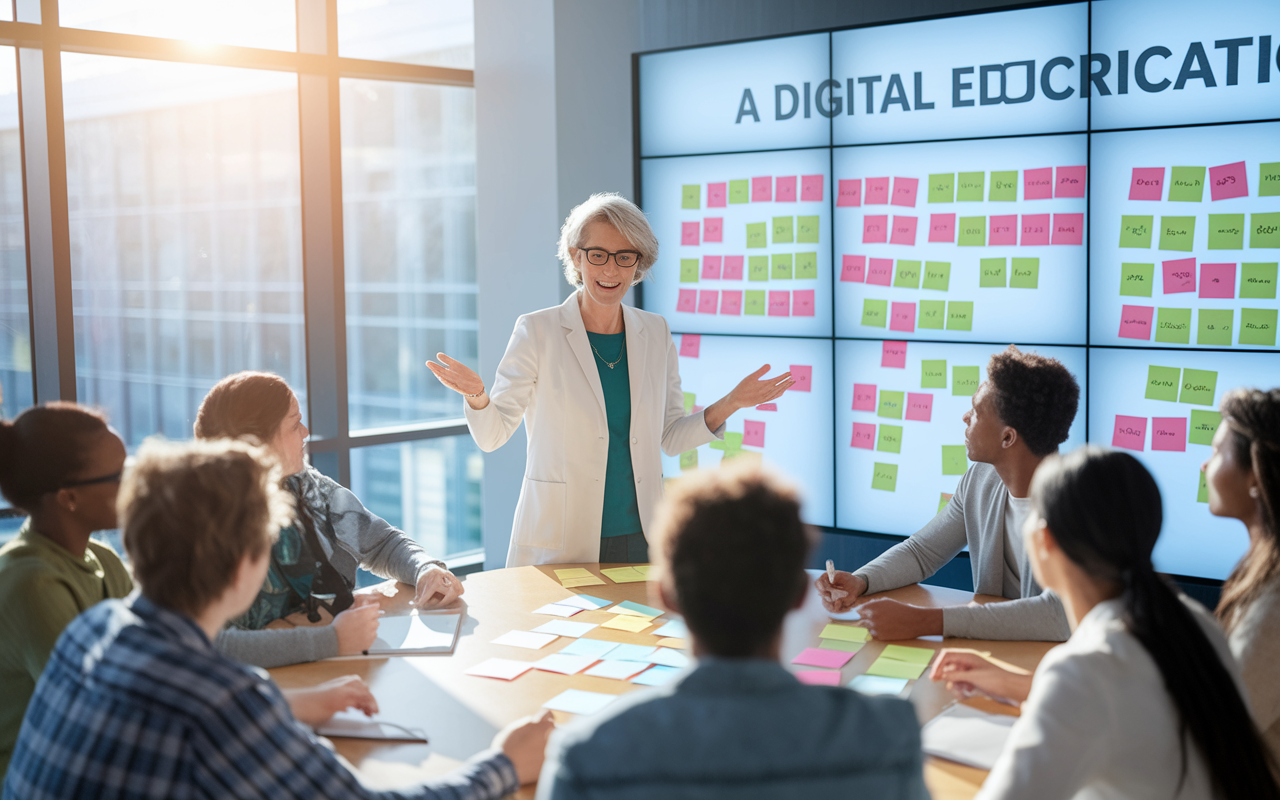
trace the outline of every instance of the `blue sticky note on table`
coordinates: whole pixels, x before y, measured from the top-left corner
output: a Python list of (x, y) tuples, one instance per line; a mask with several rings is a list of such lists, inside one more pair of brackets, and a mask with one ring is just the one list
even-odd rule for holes
[(573, 641), (559, 652), (566, 655), (589, 656), (597, 658), (604, 658), (606, 654), (618, 647), (619, 643), (602, 640), (579, 638)]
[(609, 653), (611, 660), (624, 661), (632, 661), (644, 663), (652, 663), (650, 656), (656, 651), (656, 647), (646, 645), (624, 644), (618, 646)]
[(621, 608), (641, 614), (645, 616), (655, 618), (661, 616), (664, 612), (658, 609), (647, 606), (631, 601), (623, 601), (614, 608)]
[(884, 695), (897, 696), (906, 686), (909, 680), (902, 678), (890, 678), (863, 674), (856, 677), (849, 683), (848, 687), (865, 694), (874, 695)]
[(543, 708), (577, 714), (584, 715), (596, 713), (617, 699), (617, 695), (607, 694), (571, 689), (565, 691), (543, 704)]
[(683, 620), (676, 619), (668, 622), (660, 628), (653, 632), (653, 635), (661, 637), (680, 638), (688, 638), (688, 630)]
[(632, 678), (630, 682), (634, 684), (649, 686), (661, 686), (676, 678), (682, 670), (674, 667), (657, 665)]

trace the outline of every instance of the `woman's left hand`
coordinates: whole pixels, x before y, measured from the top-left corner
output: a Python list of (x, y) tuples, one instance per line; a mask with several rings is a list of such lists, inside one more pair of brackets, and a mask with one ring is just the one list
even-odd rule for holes
[(442, 607), (450, 605), (464, 593), (464, 587), (461, 581), (449, 571), (433, 564), (419, 576), (412, 605), (419, 608)]

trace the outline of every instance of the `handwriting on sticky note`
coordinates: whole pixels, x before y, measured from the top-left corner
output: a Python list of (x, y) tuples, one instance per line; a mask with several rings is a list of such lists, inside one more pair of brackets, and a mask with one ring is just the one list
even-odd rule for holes
[(1018, 215), (992, 215), (988, 221), (989, 228), (988, 241), (990, 246), (1005, 245), (1016, 245), (1018, 233)]
[(1135, 167), (1132, 171), (1128, 200), (1135, 200), (1160, 201), (1162, 197), (1165, 171), (1164, 167), (1145, 168)]
[(700, 353), (700, 334), (683, 334), (681, 337), (680, 356), (694, 358), (698, 358)]
[(1025, 200), (1051, 199), (1053, 191), (1053, 171), (1050, 167), (1025, 170), (1023, 172), (1023, 195)]
[(1151, 297), (1153, 284), (1154, 264), (1144, 263), (1121, 263), (1121, 277), (1120, 296), (1132, 296)]
[(1032, 215), (1023, 215), (1021, 219), (1020, 246), (1042, 246), (1050, 244), (1050, 237), (1051, 227), (1049, 214), (1036, 214)]
[(902, 436), (903, 428), (899, 426), (884, 424), (879, 425), (876, 450), (882, 452), (888, 452), (897, 454), (901, 452)]
[(942, 173), (929, 175), (928, 194), (928, 203), (954, 203), (954, 173)]
[(1119, 247), (1124, 248), (1150, 248), (1155, 218), (1151, 215), (1121, 215), (1121, 229)]
[(1086, 166), (1069, 166), (1067, 167), (1057, 167), (1055, 177), (1055, 197), (1062, 198), (1085, 198), (1086, 178)]
[(728, 202), (731, 204), (744, 204), (749, 202), (750, 198), (750, 181), (746, 179), (729, 180), (729, 198)]
[(812, 388), (812, 365), (790, 365), (789, 370), (791, 377), (795, 382), (787, 391), (793, 391), (810, 392)]
[(1249, 222), (1249, 249), (1264, 248), (1270, 249), (1280, 248), (1280, 212), (1274, 213), (1255, 213), (1250, 215)]
[(843, 282), (865, 282), (866, 278), (866, 260), (865, 256), (857, 255), (846, 255), (842, 256), (842, 267), (840, 280)]
[(1206, 409), (1191, 409), (1188, 439), (1190, 444), (1211, 445), (1215, 433), (1221, 422), (1222, 416), (1220, 412)]
[(766, 292), (761, 290), (746, 290), (744, 293), (744, 315), (765, 315), (766, 311)]
[(794, 218), (790, 216), (773, 217), (772, 227), (773, 231), (772, 240), (773, 244), (786, 244), (793, 243), (794, 239)]
[(707, 243), (722, 243), (723, 239), (723, 218), (704, 218), (703, 223), (703, 241)]
[(850, 447), (872, 450), (875, 446), (876, 430), (876, 425), (871, 423), (853, 423), (853, 432)]
[(898, 206), (915, 207), (918, 187), (918, 178), (895, 177), (893, 183), (892, 204)]
[(955, 232), (956, 214), (952, 213), (945, 214), (930, 214), (930, 227), (928, 241), (935, 243), (949, 243), (955, 241)]
[(1145, 437), (1148, 418), (1124, 415), (1116, 415), (1113, 433), (1112, 446), (1137, 451), (1145, 451)]
[(696, 222), (682, 222), (682, 245), (696, 245), (700, 244), (700, 237), (699, 233), (700, 223)]
[(792, 314), (795, 316), (806, 316), (811, 317), (815, 316), (815, 290), (810, 289), (808, 290), (797, 290), (793, 291), (793, 297)]
[(1168, 367), (1156, 365), (1149, 365), (1144, 397), (1145, 399), (1172, 402), (1177, 402), (1178, 393), (1180, 387), (1181, 369), (1177, 367)]
[(768, 316), (790, 316), (790, 291), (769, 291), (769, 297)]
[(1178, 202), (1202, 202), (1205, 174), (1205, 167), (1196, 167), (1174, 166), (1171, 171), (1168, 200)]
[(873, 298), (864, 298), (861, 325), (866, 326), (884, 328), (887, 324), (888, 306), (886, 300)]
[(905, 419), (910, 420), (929, 422), (931, 418), (933, 395), (928, 393), (908, 393)]
[(1004, 288), (1007, 284), (1006, 269), (1008, 260), (1004, 258), (980, 258), (979, 286), (985, 288)]
[(872, 384), (863, 384), (855, 383), (853, 389), (853, 401), (852, 410), (874, 412), (876, 408), (877, 386)]
[(786, 279), (790, 279), (794, 277), (793, 270), (793, 255), (789, 253), (774, 253), (772, 256), (772, 266), (771, 277), (773, 280)]
[(746, 227), (747, 248), (763, 248), (767, 246), (767, 224), (763, 222), (758, 223), (748, 223)]
[(838, 190), (837, 207), (857, 207), (862, 205), (862, 183), (861, 179), (844, 179), (838, 181)]
[(1178, 402), (1207, 406), (1215, 406), (1214, 398), (1218, 376), (1217, 371), (1186, 368), (1182, 371), (1182, 382)]
[(1153, 451), (1170, 451), (1185, 452), (1187, 441), (1187, 417), (1156, 417), (1151, 420), (1152, 429), (1151, 442)]
[(909, 216), (898, 216), (894, 215), (892, 223), (892, 232), (890, 244), (913, 246), (915, 242), (917, 223), (917, 217)]
[(867, 282), (869, 284), (885, 286), (890, 286), (894, 275), (894, 263), (892, 259), (875, 258), (871, 258), (868, 265)]
[(921, 261), (900, 259), (896, 263), (895, 277), (893, 283), (894, 287), (916, 289), (920, 287), (921, 273)]
[(719, 294), (718, 290), (701, 290), (699, 294), (698, 314), (716, 314), (718, 309), (719, 301)]
[(1190, 340), (1192, 309), (1159, 307), (1157, 311), (1155, 330), (1157, 342), (1189, 344)]
[(1208, 214), (1208, 250), (1239, 250), (1244, 248), (1245, 214)]
[(948, 291), (951, 267), (950, 262), (944, 262), (926, 261), (924, 267), (922, 288), (944, 292)]
[(947, 301), (947, 319), (946, 330), (952, 330), (971, 331), (973, 320), (973, 301)]
[(743, 292), (740, 290), (723, 290), (721, 294), (721, 299), (720, 314), (738, 316), (742, 314)]
[(888, 204), (889, 198), (890, 179), (887, 177), (865, 178), (863, 203), (867, 205), (879, 205)]
[(815, 244), (819, 243), (820, 237), (820, 225), (819, 216), (815, 215), (803, 215), (796, 218), (796, 242), (803, 244)]
[(946, 314), (945, 307), (945, 301), (937, 300), (920, 300), (919, 305), (917, 324), (920, 329), (926, 329), (939, 330), (944, 328)]
[(765, 423), (761, 421), (744, 420), (743, 443), (744, 446), (765, 447)]
[(724, 280), (741, 280), (743, 276), (743, 271), (744, 257), (740, 255), (730, 255), (723, 258), (723, 270), (722, 275)]
[(707, 188), (708, 197), (707, 204), (707, 208), (713, 208), (726, 207), (727, 195), (727, 184), (723, 182), (717, 183), (708, 183)]
[(1209, 177), (1211, 197), (1211, 201), (1215, 201), (1248, 196), (1248, 186), (1246, 162), (1241, 161), (1209, 168)]
[(680, 261), (680, 282), (697, 282), (699, 278), (699, 271), (698, 260), (695, 258), (682, 258)]
[(1277, 299), (1277, 291), (1278, 263), (1241, 263), (1241, 272), (1239, 298), (1244, 299)]
[(916, 320), (916, 303), (892, 302), (890, 314), (890, 329), (899, 332), (914, 332)]
[(984, 199), (985, 177), (985, 172), (960, 172), (957, 177), (957, 189), (956, 198), (957, 202), (980, 202)]
[(1194, 231), (1196, 218), (1192, 216), (1161, 216), (1160, 221), (1160, 228), (1159, 249), (1166, 250), (1190, 252), (1194, 245)]
[(804, 202), (821, 202), (823, 198), (824, 175), (803, 175), (801, 181), (801, 200)]
[(703, 255), (701, 278), (704, 280), (717, 280), (721, 278), (722, 268), (722, 256)]
[(761, 256), (753, 255), (749, 257), (748, 278), (751, 281), (767, 281), (769, 278), (769, 256)]
[(960, 217), (957, 223), (958, 227), (957, 246), (986, 246), (986, 219), (983, 215), (974, 217)]
[(952, 377), (953, 396), (962, 396), (971, 397), (977, 390), (980, 380), (980, 368), (976, 366), (953, 366)]
[(873, 467), (871, 488), (884, 491), (895, 492), (898, 473), (898, 465), (876, 462)]
[(751, 202), (768, 202), (772, 200), (772, 185), (773, 181), (771, 176), (763, 176), (759, 177), (753, 177), (751, 181)]
[(967, 470), (968, 464), (966, 448), (964, 445), (941, 445), (942, 465), (942, 474), (946, 476), (963, 475)]
[(886, 243), (888, 240), (888, 215), (865, 215), (863, 222), (863, 243)]
[(946, 360), (935, 360), (927, 359), (922, 361), (921, 388), (946, 388), (946, 374), (947, 364)]
[(1052, 245), (1081, 245), (1083, 241), (1083, 229), (1084, 225), (1082, 213), (1069, 213), (1067, 214), (1053, 214), (1053, 222)]
[(680, 289), (678, 293), (678, 299), (676, 308), (677, 312), (692, 313), (696, 312), (697, 296), (697, 292), (693, 289)]
[(1121, 317), (1118, 336), (1124, 338), (1147, 340), (1151, 340), (1152, 324), (1155, 308), (1144, 306), (1123, 305), (1121, 311)]
[(1196, 259), (1192, 258), (1171, 260), (1162, 262), (1163, 280), (1163, 294), (1183, 293), (1196, 291)]
[(903, 341), (889, 341), (887, 340), (882, 343), (882, 357), (881, 366), (887, 368), (905, 368), (907, 352), (907, 342)]
[(894, 419), (902, 419), (903, 412), (903, 408), (905, 401), (904, 392), (900, 391), (882, 390), (880, 392), (879, 406), (877, 412), (877, 416)]
[(1009, 288), (1038, 289), (1039, 263), (1039, 258), (1027, 258), (1013, 257), (1011, 261)]
[(1276, 344), (1278, 316), (1278, 310), (1274, 308), (1267, 309), (1247, 308), (1241, 308), (1241, 316), (1239, 342), (1242, 345), (1259, 345), (1273, 348)]
[(1014, 171), (992, 171), (988, 199), (993, 202), (1015, 202), (1017, 198), (1018, 172)]
[(775, 202), (795, 202), (797, 197), (796, 190), (797, 180), (796, 176), (780, 176), (775, 179)]
[(1204, 298), (1226, 299), (1235, 298), (1236, 263), (1228, 264), (1200, 264), (1200, 273), (1199, 297)]
[(700, 183), (691, 185), (682, 185), (682, 209), (700, 209), (701, 187)]

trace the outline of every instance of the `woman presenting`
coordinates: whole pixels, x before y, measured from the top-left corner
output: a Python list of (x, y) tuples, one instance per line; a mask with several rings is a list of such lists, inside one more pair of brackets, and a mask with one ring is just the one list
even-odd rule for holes
[(640, 209), (618, 194), (595, 194), (572, 211), (562, 227), (558, 250), (567, 280), (579, 289), (561, 305), (520, 316), (498, 369), (491, 393), (474, 371), (443, 353), (427, 365), (441, 382), (464, 396), (467, 424), (478, 446), (487, 453), (505, 444), (524, 418), (528, 437), (526, 471), (515, 515), (507, 565), (596, 562), (648, 562), (646, 536), (662, 493), (662, 470), (659, 449), (671, 456), (723, 437), (726, 420), (734, 411), (774, 400), (793, 384), (788, 373), (762, 380), (769, 364), (746, 377), (726, 396), (698, 413), (685, 415), (676, 348), (664, 317), (622, 304), (627, 288), (640, 282), (657, 259), (658, 242)]

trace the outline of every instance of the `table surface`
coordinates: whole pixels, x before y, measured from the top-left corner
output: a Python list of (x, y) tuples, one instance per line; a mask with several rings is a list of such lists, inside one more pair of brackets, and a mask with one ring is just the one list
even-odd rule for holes
[[(457, 646), (452, 655), (323, 661), (270, 670), (281, 688), (307, 687), (343, 675), (360, 674), (378, 698), (383, 719), (426, 731), (430, 744), (334, 738), (335, 749), (350, 762), (368, 787), (379, 789), (403, 788), (446, 772), (488, 745), (496, 731), (515, 719), (538, 712), (543, 703), (568, 688), (618, 695), (641, 688), (625, 681), (531, 670), (511, 682), (465, 675), (465, 671), (491, 657), (534, 662), (565, 647), (572, 640), (563, 637), (537, 651), (491, 643), (507, 631), (532, 629), (556, 617), (534, 614), (534, 609), (577, 593), (614, 601), (631, 600), (651, 605), (646, 583), (616, 584), (602, 575), (605, 584), (566, 590), (552, 570), (580, 566), (592, 571), (626, 564), (567, 564), (492, 570), (467, 576), (462, 600), (466, 610)], [(926, 759), (925, 779), (934, 800), (967, 800), (975, 795), (987, 772), (932, 757)], [(790, 614), (785, 622), (781, 654), (785, 665), (805, 647), (817, 646), (819, 631), (831, 620), (812, 586), (803, 606)], [(1054, 643), (936, 639), (910, 641), (911, 645), (935, 649), (945, 646), (974, 648), (1031, 671)], [(876, 595), (927, 607), (1003, 600), (939, 587), (914, 585)], [(941, 686), (924, 677), (909, 684), (903, 695), (912, 702), (922, 724), (955, 699)], [(885, 644), (871, 639), (841, 671), (842, 684), (865, 671), (881, 652)], [(584, 638), (654, 646), (659, 638), (651, 633), (594, 628)], [(412, 589), (405, 584), (378, 597), (388, 614), (408, 613)], [(571, 620), (602, 623), (614, 616), (604, 611), (582, 611)], [(967, 700), (969, 704), (996, 713), (1017, 713), (1013, 709), (985, 700)], [(535, 787), (527, 784), (515, 797), (532, 799)], [(554, 711), (558, 725), (574, 716)]]

